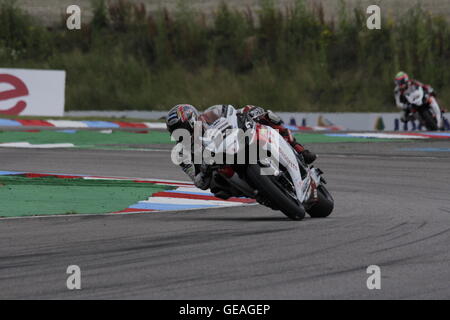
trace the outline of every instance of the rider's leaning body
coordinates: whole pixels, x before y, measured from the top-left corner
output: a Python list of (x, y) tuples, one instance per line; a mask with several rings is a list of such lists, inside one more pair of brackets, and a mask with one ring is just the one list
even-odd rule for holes
[(429, 85), (425, 85), (418, 81), (410, 78), (405, 72), (399, 72), (395, 78), (395, 85), (394, 94), (396, 106), (402, 110), (403, 114), (401, 119), (403, 122), (407, 122), (411, 111), (411, 107), (415, 105), (419, 106), (424, 104), (428, 104), (432, 108), (437, 120), (437, 125), (439, 129), (443, 128), (442, 113), (436, 99), (436, 95), (433, 88)]
[[(196, 121), (207, 121), (209, 116), (213, 113), (217, 116), (228, 118), (229, 113), (247, 113), (257, 122), (271, 127), (279, 131), (280, 135), (299, 153), (302, 154), (307, 164), (311, 163), (316, 159), (316, 155), (303, 147), (293, 136), (290, 130), (283, 126), (283, 122), (279, 116), (269, 110), (267, 111), (260, 107), (248, 105), (239, 110), (230, 105), (216, 105), (209, 108), (200, 114), (194, 106), (190, 105), (177, 105), (170, 110), (166, 119), (167, 130), (172, 134), (176, 129), (187, 129), (192, 136), (194, 132), (194, 125)], [(211, 180), (210, 175), (204, 170), (202, 170), (202, 165), (193, 163), (194, 156), (193, 154), (194, 146), (191, 147), (192, 154), (190, 159), (185, 159), (180, 165), (181, 169), (187, 174), (198, 188), (205, 190), (209, 188)], [(227, 198), (223, 191), (211, 190), (218, 196), (222, 198)], [(181, 143), (177, 144), (176, 149), (181, 150)]]

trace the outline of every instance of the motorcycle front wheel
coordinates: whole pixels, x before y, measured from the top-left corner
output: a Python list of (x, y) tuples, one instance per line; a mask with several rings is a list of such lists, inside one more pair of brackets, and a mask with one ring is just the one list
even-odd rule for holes
[(334, 199), (325, 187), (325, 186), (321, 185), (317, 188), (318, 194), (318, 198), (317, 202), (306, 212), (313, 218), (325, 218), (329, 216), (332, 212), (334, 208)]
[(420, 116), (427, 130), (432, 131), (436, 131), (438, 130), (437, 123), (436, 119), (434, 118), (432, 114), (429, 110), (426, 110), (422, 112), (421, 111)]
[(264, 196), (272, 204), (281, 211), (289, 218), (293, 220), (303, 220), (305, 216), (305, 210), (302, 204), (299, 204), (298, 202), (288, 195), (286, 190), (284, 190), (280, 183), (277, 182), (277, 177), (269, 175), (261, 175), (261, 167), (258, 165), (249, 165), (247, 169), (247, 178), (254, 188)]

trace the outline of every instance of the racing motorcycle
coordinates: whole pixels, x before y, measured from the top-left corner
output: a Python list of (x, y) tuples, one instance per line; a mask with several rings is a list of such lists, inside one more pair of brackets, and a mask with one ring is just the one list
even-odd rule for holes
[(334, 206), (333, 198), (325, 186), (326, 182), (320, 169), (307, 165), (301, 155), (287, 143), (275, 129), (258, 123), (247, 114), (237, 113), (235, 109), (231, 108), (226, 116), (220, 115), (209, 115), (207, 123), (208, 129), (202, 139), (203, 148), (209, 152), (215, 158), (204, 165), (212, 176), (211, 189), (214, 192), (218, 190), (224, 190), (233, 197), (246, 197), (255, 199), (261, 204), (275, 210), (279, 210), (292, 220), (302, 220), (307, 212), (312, 218), (325, 218), (332, 213)]
[[(439, 129), (438, 126), (437, 116), (432, 108), (428, 102), (428, 99), (426, 98), (422, 89), (418, 90), (413, 90), (412, 92), (406, 93), (406, 100), (410, 103), (409, 112), (409, 116), (407, 120), (412, 121), (416, 120), (429, 131), (436, 131)], [(445, 110), (441, 110), (441, 115), (443, 121), (444, 119), (443, 114)]]
[(423, 105), (412, 105), (409, 110), (410, 112), (410, 119), (408, 120), (413, 121), (418, 120), (420, 124), (430, 131), (436, 131), (438, 130), (438, 126), (436, 116), (429, 105), (425, 104), (421, 104)]

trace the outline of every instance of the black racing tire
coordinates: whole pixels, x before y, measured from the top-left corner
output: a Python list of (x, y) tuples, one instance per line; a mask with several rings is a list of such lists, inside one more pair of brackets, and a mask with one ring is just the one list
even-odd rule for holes
[(421, 116), (423, 122), (427, 130), (432, 131), (438, 131), (437, 122), (430, 111), (428, 110), (425, 111), (421, 112), (420, 116)]
[(246, 172), (249, 182), (265, 197), (276, 207), (280, 209), (287, 217), (293, 220), (303, 220), (305, 216), (305, 210), (302, 204), (300, 204), (296, 201), (290, 197), (275, 183), (274, 179), (277, 179), (273, 176), (263, 175), (260, 174), (261, 167), (258, 165), (249, 165)]
[(317, 190), (318, 192), (318, 199), (317, 203), (312, 206), (307, 212), (311, 217), (312, 218), (325, 218), (329, 216), (332, 212), (334, 208), (334, 199), (325, 187), (326, 186), (320, 185)]

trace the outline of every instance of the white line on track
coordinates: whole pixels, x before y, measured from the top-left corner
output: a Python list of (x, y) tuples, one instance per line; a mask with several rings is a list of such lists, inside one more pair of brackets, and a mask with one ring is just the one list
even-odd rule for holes
[(17, 148), (38, 149), (45, 149), (64, 148), (73, 148), (75, 144), (69, 143), (65, 143), (45, 144), (31, 144), (28, 142), (11, 142), (9, 143), (0, 143), (0, 147), (5, 148)]
[(329, 154), (323, 153), (325, 154), (319, 154), (319, 158), (329, 158), (333, 157), (340, 158), (351, 158), (372, 159), (429, 159), (433, 160), (442, 159), (438, 157), (426, 156), (420, 156), (404, 155), (406, 156), (398, 155), (393, 156), (387, 155), (366, 155), (344, 154)]
[[(0, 217), (0, 221), (5, 220), (11, 220), (34, 219), (39, 219), (60, 218), (80, 218), (84, 217), (88, 218), (90, 217), (105, 216), (117, 216), (115, 217), (126, 216), (144, 214), (157, 214), (178, 213), (188, 211), (197, 211), (213, 209), (214, 210), (223, 209), (227, 209), (234, 208), (231, 206), (228, 207), (224, 206), (222, 207), (218, 207), (196, 208), (192, 208), (180, 210), (154, 211), (129, 212), (113, 213), (107, 213), (85, 214), (78, 214), (56, 215), (27, 216), (15, 217)], [(244, 206), (250, 206), (259, 205), (256, 203), (249, 203)]]
[(147, 200), (139, 201), (139, 203), (158, 204), (166, 204), (170, 201), (170, 204), (191, 205), (204, 205), (225, 206), (242, 206), (243, 204), (239, 202), (235, 202), (215, 200), (208, 200), (194, 199), (182, 198), (160, 197), (151, 197)]

